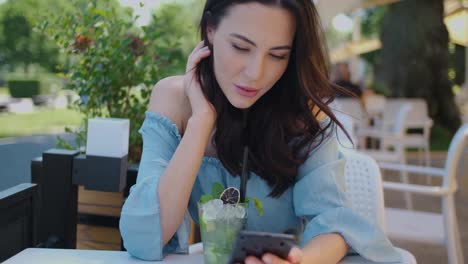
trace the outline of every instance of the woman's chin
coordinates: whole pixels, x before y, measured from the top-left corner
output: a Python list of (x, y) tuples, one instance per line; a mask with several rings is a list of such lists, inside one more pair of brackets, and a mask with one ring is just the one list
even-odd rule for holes
[(228, 100), (231, 104), (234, 107), (240, 109), (247, 109), (251, 107), (255, 102), (254, 100), (250, 99), (232, 98), (234, 99), (228, 98)]

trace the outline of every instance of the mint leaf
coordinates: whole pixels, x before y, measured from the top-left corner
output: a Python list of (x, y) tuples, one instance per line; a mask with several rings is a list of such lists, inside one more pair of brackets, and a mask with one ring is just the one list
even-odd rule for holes
[(258, 199), (254, 197), (250, 198), (249, 199), (249, 200), (252, 199), (259, 215), (260, 216), (264, 215), (263, 214), (263, 207), (262, 202)]
[(215, 197), (214, 197), (210, 194), (204, 194), (200, 199), (200, 203), (202, 203), (202, 204), (207, 202), (213, 199), (215, 199)]
[(221, 194), (224, 190), (225, 189), (223, 185), (218, 182), (214, 182), (216, 183), (213, 183), (212, 188), (212, 196), (215, 198), (219, 198)]

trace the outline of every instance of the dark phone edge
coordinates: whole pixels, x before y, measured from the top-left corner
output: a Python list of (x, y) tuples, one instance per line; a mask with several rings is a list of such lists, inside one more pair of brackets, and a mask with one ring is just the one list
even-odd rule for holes
[[(242, 235), (246, 236), (247, 237), (252, 236), (266, 238), (270, 237), (276, 239), (282, 239), (286, 240), (281, 242), (284, 242), (287, 246), (288, 244), (289, 251), (292, 247), (297, 246), (297, 243), (296, 238), (294, 235), (281, 233), (275, 233), (267, 232), (255, 231), (241, 230), (239, 233), (238, 238)], [(238, 257), (238, 248), (240, 247), (239, 243), (239, 239), (237, 239), (235, 244), (228, 264), (239, 263), (243, 264), (244, 262), (235, 259)], [(270, 252), (273, 253), (275, 252)]]

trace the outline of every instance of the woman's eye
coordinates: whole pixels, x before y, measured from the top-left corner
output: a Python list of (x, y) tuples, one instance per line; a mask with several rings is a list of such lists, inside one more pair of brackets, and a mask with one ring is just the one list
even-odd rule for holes
[(232, 47), (237, 50), (244, 52), (250, 51), (248, 50), (250, 49), (240, 47), (234, 44), (232, 44)]
[(280, 55), (275, 55), (271, 54), (272, 57), (279, 60), (282, 60), (287, 58), (287, 55), (279, 56)]

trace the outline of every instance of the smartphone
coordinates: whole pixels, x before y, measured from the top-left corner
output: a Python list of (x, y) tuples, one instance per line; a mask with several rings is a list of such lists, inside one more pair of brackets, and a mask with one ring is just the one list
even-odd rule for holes
[(232, 253), (231, 259), (229, 263), (244, 263), (244, 259), (248, 256), (254, 256), (260, 259), (266, 253), (271, 253), (283, 259), (287, 259), (291, 248), (297, 245), (294, 235), (279, 233), (274, 233), (242, 230), (239, 234)]

